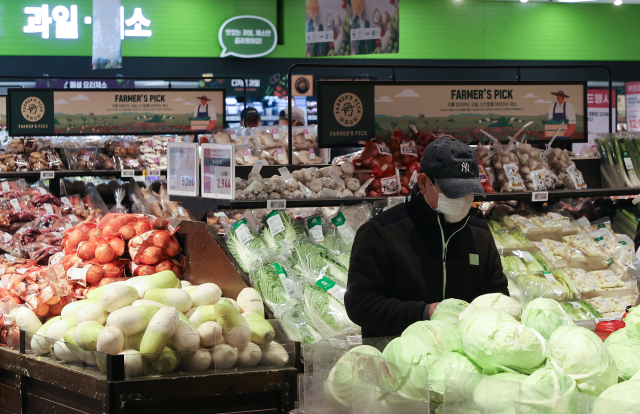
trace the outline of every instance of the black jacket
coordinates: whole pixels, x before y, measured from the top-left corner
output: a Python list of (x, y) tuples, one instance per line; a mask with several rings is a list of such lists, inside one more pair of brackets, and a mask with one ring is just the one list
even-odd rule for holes
[[(426, 204), (416, 185), (412, 194), (405, 203), (392, 208), (364, 224), (357, 232), (352, 250), (345, 303), (348, 315), (353, 322), (361, 326), (363, 337), (399, 336), (405, 328), (417, 321), (428, 319), (428, 305), (443, 300), (443, 288), (444, 282), (443, 257), (446, 253), (446, 298), (457, 298), (470, 302), (479, 295), (498, 292), (508, 295), (507, 280), (503, 272), (499, 254), (487, 224), (481, 220), (471, 217), (454, 224), (446, 223), (443, 215), (436, 212)], [(443, 236), (445, 243), (449, 238), (445, 254)]]

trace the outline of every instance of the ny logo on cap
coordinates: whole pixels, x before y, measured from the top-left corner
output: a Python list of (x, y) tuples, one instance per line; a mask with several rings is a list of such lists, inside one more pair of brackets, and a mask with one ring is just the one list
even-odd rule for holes
[(463, 174), (465, 172), (469, 173), (470, 171), (470, 166), (468, 162), (463, 162), (462, 165), (462, 170)]

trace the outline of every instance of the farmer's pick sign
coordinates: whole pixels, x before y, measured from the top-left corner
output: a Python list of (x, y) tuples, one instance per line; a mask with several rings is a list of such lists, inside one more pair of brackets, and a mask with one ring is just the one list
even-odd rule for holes
[[(370, 82), (357, 84), (344, 82), (339, 84), (328, 82), (318, 82), (318, 93), (321, 112), (319, 138), (320, 146), (357, 146), (359, 141), (376, 137), (385, 139), (400, 132), (405, 136), (418, 134), (447, 133), (465, 142), (479, 142), (487, 139), (483, 131), (503, 142), (523, 128), (523, 134), (517, 138), (526, 137), (528, 141), (557, 139), (575, 142), (585, 142), (587, 137), (586, 106), (586, 84), (577, 82), (549, 83), (516, 82), (494, 83), (454, 83), (450, 84), (421, 82)], [(357, 86), (363, 112), (362, 119), (373, 119), (373, 132), (359, 136), (356, 132), (358, 125), (347, 125), (349, 118), (346, 113), (338, 118), (324, 114), (338, 114), (334, 104), (342, 94), (351, 93)], [(353, 101), (343, 101), (349, 108), (359, 108)], [(369, 94), (373, 95), (373, 105), (366, 104)]]
[(159, 133), (188, 134), (224, 126), (224, 90), (155, 90), (133, 89), (107, 90), (80, 90), (22, 89), (8, 91), (8, 104), (9, 134), (13, 136), (30, 135), (90, 135), (155, 134)]

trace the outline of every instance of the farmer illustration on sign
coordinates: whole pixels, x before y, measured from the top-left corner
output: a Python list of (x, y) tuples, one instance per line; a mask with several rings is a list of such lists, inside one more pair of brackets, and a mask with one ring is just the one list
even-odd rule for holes
[(549, 112), (549, 120), (548, 125), (556, 124), (557, 125), (561, 125), (557, 128), (562, 128), (562, 124), (568, 124), (564, 133), (564, 137), (570, 137), (577, 128), (575, 110), (572, 104), (565, 101), (565, 99), (570, 97), (561, 90), (557, 92), (552, 92), (551, 94), (557, 97), (557, 102), (551, 105)]
[(207, 103), (211, 101), (207, 96), (204, 95), (196, 98), (202, 102), (194, 109), (194, 118), (201, 121), (209, 120), (208, 126), (205, 128), (197, 128), (200, 129), (205, 129), (210, 130), (214, 128), (216, 124), (216, 110), (214, 106)]

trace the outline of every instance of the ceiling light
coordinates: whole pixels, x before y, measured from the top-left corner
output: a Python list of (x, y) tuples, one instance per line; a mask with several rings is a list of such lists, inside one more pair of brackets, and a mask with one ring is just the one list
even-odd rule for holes
[(520, 0), (521, 3), (526, 3), (529, 1), (527, 0)]
[(557, 0), (558, 3), (571, 3), (588, 2), (592, 2), (597, 0)]
[(623, 5), (621, 4), (623, 3), (622, 0), (615, 0), (614, 3), (615, 6)]

